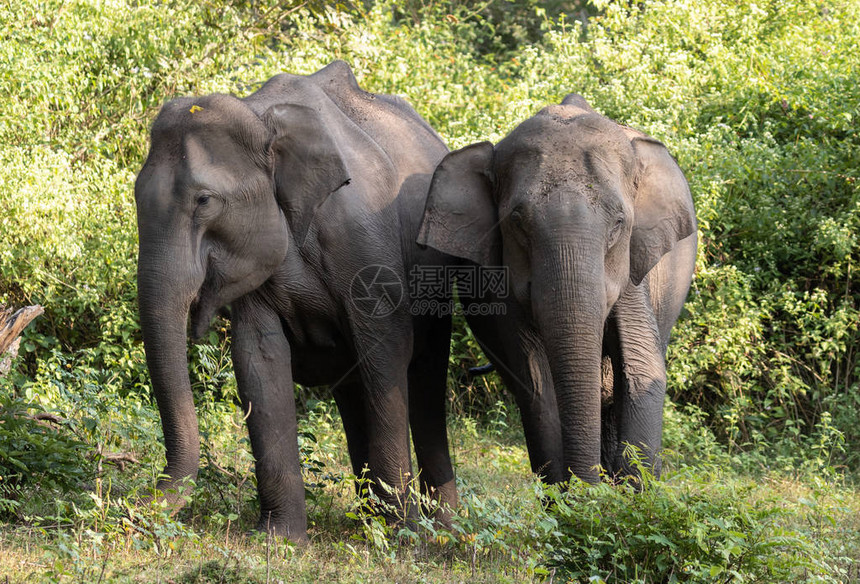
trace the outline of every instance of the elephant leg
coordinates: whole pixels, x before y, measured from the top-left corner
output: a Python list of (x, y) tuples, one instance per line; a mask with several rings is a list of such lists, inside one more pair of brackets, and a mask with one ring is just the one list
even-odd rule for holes
[(615, 468), (616, 460), (620, 442), (618, 428), (619, 426), (618, 417), (614, 407), (610, 405), (602, 407), (601, 416), (601, 466), (603, 470), (610, 479), (619, 473), (620, 469)]
[[(349, 453), (354, 475), (359, 479), (369, 466), (368, 432), (364, 398), (364, 389), (360, 382), (343, 382), (333, 388), (333, 393), (343, 424)], [(356, 486), (359, 494), (363, 494), (359, 482)]]
[(611, 315), (604, 330), (602, 368), (601, 430), (601, 466), (610, 477), (620, 470), (614, 468), (617, 452), (619, 448), (619, 407), (620, 401), (615, 398), (621, 395), (621, 390), (618, 386), (624, 379), (621, 369), (621, 358), (616, 326)]
[(408, 426), (407, 372), (412, 350), (411, 319), (401, 327), (391, 326), (396, 323), (396, 315), (391, 315), (385, 319), (377, 318), (372, 326), (358, 327), (354, 336), (364, 392), (364, 409), (367, 422), (368, 468), (373, 490), (389, 509), (384, 514), (395, 521), (405, 520), (410, 512), (407, 505), (409, 484), (413, 477), (411, 467)]
[[(467, 321), (485, 354), (496, 367), (506, 386), (513, 393), (520, 412), (532, 471), (540, 476), (544, 482), (551, 484), (564, 481), (563, 456), (560, 421), (549, 363), (540, 336), (527, 324), (527, 320), (517, 302), (509, 299), (491, 301), (503, 303), (504, 313), (495, 316), (467, 316)], [(464, 302), (468, 314), (470, 305), (478, 300)]]
[(422, 493), (436, 500), (440, 506), (435, 518), (445, 524), (450, 524), (450, 510), (457, 506), (458, 498), (448, 442), (446, 419), (447, 377), (451, 327), (451, 317), (430, 317), (429, 330), (422, 332), (424, 349), (414, 355), (408, 370), (409, 386), (409, 409), (411, 430), (418, 466)]
[(623, 454), (627, 444), (639, 448), (644, 462), (648, 465), (655, 476), (659, 476), (661, 468), (660, 452), (662, 440), (663, 407), (666, 390), (666, 378), (665, 361), (659, 329), (648, 296), (647, 281), (640, 285), (628, 287), (614, 307), (614, 325), (618, 343), (615, 352), (621, 374), (615, 384), (614, 409), (617, 425), (617, 448), (612, 466), (614, 471), (626, 474), (637, 474)]
[(564, 480), (561, 428), (557, 403), (548, 361), (542, 346), (534, 339), (523, 339), (525, 347), (506, 360), (506, 366), (500, 367), (500, 374), (507, 387), (512, 389), (520, 412), (532, 471), (548, 484), (553, 484)]
[(266, 306), (249, 294), (233, 303), (232, 340), (232, 352), (239, 394), (246, 417), (252, 449), (256, 462), (256, 472), (261, 511), (258, 529), (284, 536), (296, 541), (307, 541), (307, 525), (304, 486), (300, 470), (294, 388), (292, 380), (290, 348), (278, 316)]

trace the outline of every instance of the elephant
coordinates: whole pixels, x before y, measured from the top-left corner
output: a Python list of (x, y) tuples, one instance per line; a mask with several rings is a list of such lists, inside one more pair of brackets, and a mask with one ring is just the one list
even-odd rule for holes
[(641, 449), (641, 460), (659, 476), (663, 405), (666, 388), (665, 357), (671, 329), (679, 316), (690, 287), (696, 261), (697, 227), (692, 197), (683, 172), (661, 142), (598, 114), (579, 94), (569, 94), (560, 105), (550, 105), (516, 127), (499, 143), (479, 142), (447, 154), (434, 172), (418, 243), (480, 266), (504, 266), (510, 280), (506, 293), (475, 296), (468, 301), (500, 303), (503, 309), (489, 315), (465, 307), (466, 320), (482, 348), (514, 395), (520, 410), (532, 469), (550, 484), (575, 476), (587, 482), (599, 482), (601, 465), (610, 476), (636, 474), (637, 470), (624, 453), (628, 443)]
[(156, 488), (171, 507), (182, 505), (178, 492), (184, 482), (197, 476), (199, 461), (198, 426), (187, 367), (187, 340), (204, 335), (217, 311), (229, 309), (235, 376), (253, 451), (261, 512), (257, 528), (300, 541), (307, 540), (307, 522), (297, 437), (294, 385), (330, 385), (344, 424), (353, 469), (358, 476), (365, 468), (380, 497), (403, 513), (411, 471), (409, 411), (419, 412), (412, 426), (422, 488), (450, 506), (457, 503), (445, 432), (445, 395), (451, 319), (434, 314), (413, 316), (403, 286), (412, 265), (442, 265), (451, 258), (416, 243), (432, 172), (448, 150), (437, 134), (403, 98), (362, 91), (348, 63), (337, 61), (310, 75), (278, 74), (244, 99), (224, 94), (175, 98), (164, 105), (152, 125), (150, 150), (134, 185), (139, 236), (138, 299), (146, 360), (162, 424), (167, 464)]

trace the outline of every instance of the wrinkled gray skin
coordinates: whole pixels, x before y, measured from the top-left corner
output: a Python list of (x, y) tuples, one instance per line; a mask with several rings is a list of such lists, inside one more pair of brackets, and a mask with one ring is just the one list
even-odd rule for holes
[[(411, 392), (411, 406), (420, 413), (412, 427), (423, 487), (451, 506), (457, 503), (444, 429), (444, 393), (451, 319), (411, 316), (406, 296), (398, 303), (398, 280), (405, 285), (410, 267), (418, 263), (441, 264), (446, 259), (432, 249), (419, 249), (415, 243), (432, 171), (448, 150), (436, 134), (403, 99), (361, 91), (347, 63), (335, 62), (311, 76), (278, 75), (245, 99), (219, 94), (167, 102), (154, 123), (150, 152), (135, 186), (140, 244), (138, 275), (140, 315), (147, 360), (164, 431), (167, 464), (158, 487), (173, 506), (182, 504), (176, 492), (183, 480), (197, 476), (199, 453), (198, 428), (187, 368), (187, 325), (195, 338), (204, 334), (217, 310), (230, 304), (234, 366), (253, 451), (262, 513), (258, 527), (299, 541), (306, 538), (305, 500), (299, 462), (293, 384), (331, 385), (343, 419), (355, 473), (368, 466), (370, 479), (400, 488), (411, 475), (408, 432), (407, 389)], [(390, 267), (383, 284), (364, 289), (356, 275), (366, 266)], [(402, 494), (379, 493), (389, 502), (402, 506)]]
[(614, 475), (633, 472), (623, 454), (626, 442), (641, 448), (645, 461), (659, 474), (663, 403), (666, 383), (665, 356), (670, 331), (680, 312), (690, 285), (696, 257), (696, 220), (691, 196), (683, 173), (662, 144), (637, 131), (619, 125), (595, 112), (580, 96), (571, 93), (561, 105), (549, 106), (517, 127), (495, 147), (489, 142), (477, 143), (447, 155), (435, 172), (418, 242), (482, 265), (507, 265), (511, 282), (509, 298), (488, 297), (474, 301), (506, 303), (506, 315), (467, 318), (484, 350), (515, 395), (521, 411), (532, 468), (548, 482), (559, 482), (573, 474), (591, 483), (599, 480), (599, 464)]

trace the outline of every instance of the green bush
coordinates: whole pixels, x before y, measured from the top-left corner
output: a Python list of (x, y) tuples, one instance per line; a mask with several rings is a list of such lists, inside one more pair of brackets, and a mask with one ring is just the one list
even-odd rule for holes
[(557, 526), (545, 543), (549, 567), (557, 567), (564, 576), (575, 581), (606, 582), (780, 582), (799, 581), (838, 582), (837, 568), (832, 559), (821, 556), (821, 551), (808, 536), (785, 527), (786, 520), (796, 511), (785, 507), (784, 501), (759, 499), (751, 486), (739, 486), (734, 483), (721, 484), (719, 476), (710, 476), (697, 468), (698, 477), (689, 484), (654, 481), (647, 471), (643, 471), (644, 486), (628, 484), (616, 487), (606, 483), (592, 487), (579, 483), (564, 491), (551, 490), (549, 496)]
[(22, 400), (14, 400), (0, 395), (0, 443), (4, 444), (0, 452), (0, 517), (10, 515), (14, 517), (22, 508), (22, 497), (31, 496), (34, 490), (47, 497), (56, 492), (74, 491), (82, 488), (84, 481), (91, 478), (94, 461), (85, 459), (87, 444), (73, 433), (55, 425), (55, 418), (42, 411), (35, 411)]
[[(508, 563), (511, 582), (541, 576), (568, 582), (620, 583), (661, 582), (671, 583), (762, 582), (841, 582), (848, 574), (850, 559), (824, 548), (816, 538), (839, 537), (835, 522), (843, 519), (844, 511), (828, 503), (827, 487), (790, 501), (765, 493), (758, 485), (731, 480), (716, 466), (685, 467), (660, 482), (640, 465), (641, 478), (616, 484), (607, 482), (591, 486), (575, 479), (570, 484), (547, 487), (535, 482), (521, 489), (507, 489), (501, 494), (489, 494), (462, 484), (461, 510), (445, 528), (424, 515), (413, 529), (388, 525), (379, 517), (365, 514), (363, 504), (348, 516), (363, 522), (359, 538), (383, 558), (394, 560), (398, 549), (406, 547), (420, 556), (466, 562), (477, 557)], [(432, 509), (433, 503), (424, 499), (424, 504)]]

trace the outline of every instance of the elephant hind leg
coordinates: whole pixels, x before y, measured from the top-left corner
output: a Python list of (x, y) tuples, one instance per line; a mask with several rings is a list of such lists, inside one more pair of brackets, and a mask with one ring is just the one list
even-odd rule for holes
[(439, 506), (434, 517), (443, 524), (450, 525), (450, 510), (457, 506), (458, 498), (448, 442), (446, 421), (447, 375), (450, 341), (451, 321), (450, 316), (433, 320), (424, 336), (425, 342), (421, 351), (414, 354), (408, 371), (410, 424), (419, 472), (419, 477), (422, 494), (437, 501)]
[(364, 322), (352, 323), (362, 389), (362, 399), (367, 427), (367, 457), (368, 475), (373, 491), (383, 503), (383, 516), (393, 523), (409, 522), (414, 512), (410, 504), (409, 487), (414, 477), (411, 467), (408, 418), (408, 365), (412, 352), (411, 321), (397, 327), (393, 315), (386, 319), (375, 319), (364, 317)]
[[(364, 389), (358, 380), (347, 382), (342, 382), (331, 390), (333, 394), (344, 428), (351, 463), (354, 475), (359, 479), (369, 464), (368, 430), (365, 412)], [(356, 489), (359, 496), (367, 496), (366, 490), (363, 486), (363, 482), (359, 480), (356, 485)]]

